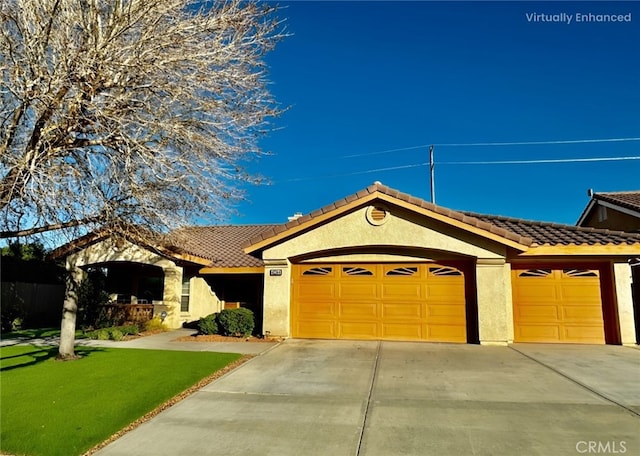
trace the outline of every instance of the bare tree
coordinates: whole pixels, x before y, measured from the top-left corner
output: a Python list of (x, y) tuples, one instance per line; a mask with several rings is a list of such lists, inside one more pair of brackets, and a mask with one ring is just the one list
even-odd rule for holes
[(268, 127), (267, 120), (278, 112), (267, 86), (262, 58), (282, 36), (272, 6), (234, 0), (204, 4), (191, 0), (4, 0), (0, 6), (0, 237), (12, 237), (77, 226), (95, 227), (126, 222), (154, 228), (174, 227), (192, 219), (194, 214), (219, 214), (238, 195), (238, 182), (250, 180), (238, 164), (249, 155), (259, 153), (256, 138)]
[(243, 161), (259, 154), (258, 139), (269, 127), (268, 120), (279, 111), (268, 89), (263, 58), (284, 34), (272, 5), (235, 0), (220, 1), (164, 0), (1, 0), (0, 13), (0, 237), (26, 236), (53, 230), (75, 229), (74, 234), (99, 227), (126, 231), (140, 225), (157, 232), (189, 223), (194, 217), (219, 216), (239, 194), (240, 183), (254, 179), (242, 171)]

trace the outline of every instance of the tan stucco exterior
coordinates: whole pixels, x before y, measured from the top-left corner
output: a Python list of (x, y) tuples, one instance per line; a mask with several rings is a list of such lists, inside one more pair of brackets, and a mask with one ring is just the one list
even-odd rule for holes
[[(475, 235), (449, 228), (453, 234), (440, 232), (439, 222), (418, 217), (402, 212), (391, 211), (382, 225), (373, 225), (367, 219), (365, 206), (265, 250), (262, 254), (265, 264), (264, 311), (263, 328), (273, 336), (290, 336), (291, 280), (291, 262), (337, 261), (366, 262), (398, 262), (453, 259), (465, 259), (472, 262), (481, 257), (484, 263), (478, 280), (483, 282), (483, 290), (478, 299), (486, 317), (482, 320), (480, 333), (486, 343), (507, 343), (512, 340), (513, 328), (509, 275), (509, 267), (505, 265), (506, 247)], [(278, 275), (271, 273), (271, 269), (279, 269)]]
[(505, 263), (504, 259), (481, 259), (476, 262), (476, 285), (477, 293), (479, 337), (481, 345), (505, 345), (513, 342), (514, 327), (513, 322), (513, 310), (511, 286), (511, 271), (510, 264)]
[(636, 345), (635, 324), (631, 285), (632, 279), (632, 274), (630, 265), (626, 262), (623, 263), (614, 263), (613, 268), (614, 282), (615, 300), (617, 305), (618, 315), (618, 322), (620, 333), (621, 343), (624, 345)]
[(164, 276), (163, 301), (154, 301), (154, 316), (159, 316), (164, 310), (167, 314), (164, 323), (170, 328), (180, 328), (183, 322), (197, 319), (201, 317), (220, 310), (220, 302), (204, 280), (198, 276), (191, 279), (190, 311), (186, 313), (180, 313), (180, 305), (182, 288), (183, 268), (170, 259), (127, 241), (121, 241), (116, 242), (108, 238), (69, 255), (66, 260), (67, 270), (77, 270), (83, 267), (108, 263), (127, 262), (156, 266), (162, 269)]

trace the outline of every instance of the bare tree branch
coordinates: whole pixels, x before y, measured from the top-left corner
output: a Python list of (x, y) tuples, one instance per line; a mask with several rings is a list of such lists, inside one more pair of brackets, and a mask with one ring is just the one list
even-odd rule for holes
[(269, 119), (280, 112), (268, 89), (264, 57), (284, 35), (274, 5), (236, 0), (206, 2), (206, 7), (196, 0), (58, 0), (47, 2), (36, 0), (4, 0), (0, 5), (0, 230), (4, 235), (21, 236), (43, 233), (48, 229), (74, 230), (74, 234), (93, 226), (142, 226), (159, 231), (192, 223), (195, 217), (203, 221), (227, 215), (230, 204), (241, 197), (240, 184), (255, 179), (242, 171), (244, 161), (261, 153), (258, 141), (269, 128)]

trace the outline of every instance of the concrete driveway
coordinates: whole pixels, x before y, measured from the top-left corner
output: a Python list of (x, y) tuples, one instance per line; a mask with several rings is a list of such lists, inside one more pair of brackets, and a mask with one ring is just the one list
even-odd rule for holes
[(211, 384), (98, 452), (102, 456), (129, 455), (371, 455), (529, 455), (640, 454), (640, 349), (611, 346), (519, 345), (504, 347), (416, 343), (288, 340)]

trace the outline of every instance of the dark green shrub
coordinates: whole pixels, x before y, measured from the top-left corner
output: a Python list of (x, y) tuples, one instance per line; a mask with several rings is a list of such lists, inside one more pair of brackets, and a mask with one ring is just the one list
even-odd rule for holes
[(219, 329), (217, 321), (218, 313), (214, 313), (200, 319), (198, 323), (198, 328), (201, 333), (206, 335), (217, 334)]
[(220, 312), (218, 316), (217, 321), (220, 331), (223, 335), (239, 337), (245, 337), (251, 335), (255, 325), (255, 320), (253, 312), (251, 310), (244, 308), (237, 308), (235, 309), (225, 309)]

